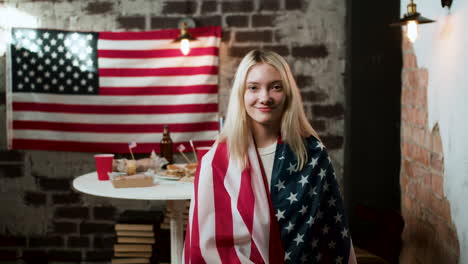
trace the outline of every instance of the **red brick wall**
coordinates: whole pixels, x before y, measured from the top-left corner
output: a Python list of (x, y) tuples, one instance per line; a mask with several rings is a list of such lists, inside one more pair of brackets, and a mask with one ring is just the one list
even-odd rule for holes
[(444, 193), (444, 159), (441, 139), (437, 125), (432, 129), (428, 127), (427, 120), (428, 111), (427, 100), (428, 73), (426, 69), (417, 67), (417, 59), (414, 53), (412, 45), (405, 39), (403, 44), (404, 62), (402, 74), (402, 109), (401, 150), (402, 154), (400, 179), (401, 189), (402, 212), (405, 223), (403, 234), (403, 247), (399, 262), (403, 264), (425, 263), (442, 263), (446, 264), (457, 263), (460, 254), (458, 240), (454, 225), (452, 221), (449, 202)]

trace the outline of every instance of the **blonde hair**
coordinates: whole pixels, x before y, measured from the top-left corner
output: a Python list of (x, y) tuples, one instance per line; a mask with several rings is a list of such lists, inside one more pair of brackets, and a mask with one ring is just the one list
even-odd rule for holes
[(266, 63), (274, 67), (280, 73), (282, 80), (282, 85), (286, 96), (283, 115), (281, 121), (281, 134), (282, 140), (288, 144), (298, 159), (298, 168), (301, 170), (308, 160), (307, 151), (304, 140), (308, 136), (312, 135), (318, 138), (317, 134), (308, 121), (303, 108), (301, 95), (288, 64), (282, 57), (273, 51), (265, 50), (252, 50), (243, 58), (236, 72), (230, 96), (225, 123), (219, 139), (221, 141), (226, 141), (230, 154), (238, 163), (241, 168), (247, 167), (247, 153), (250, 135), (251, 131), (248, 116), (244, 104), (245, 83), (247, 75), (251, 67), (259, 63)]

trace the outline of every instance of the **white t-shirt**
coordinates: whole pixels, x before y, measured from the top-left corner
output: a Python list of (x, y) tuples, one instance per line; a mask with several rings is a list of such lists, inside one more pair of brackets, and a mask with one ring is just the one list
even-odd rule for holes
[(269, 189), (270, 188), (271, 182), (271, 178), (274, 161), (275, 153), (277, 144), (276, 140), (274, 143), (269, 146), (262, 148), (257, 148), (264, 168), (268, 184)]

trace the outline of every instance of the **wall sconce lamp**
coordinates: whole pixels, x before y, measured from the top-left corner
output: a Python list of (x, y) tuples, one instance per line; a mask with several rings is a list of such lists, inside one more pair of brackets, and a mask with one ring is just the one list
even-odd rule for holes
[(411, 0), (409, 4), (407, 6), (407, 13), (400, 19), (396, 22), (389, 25), (392, 26), (405, 26), (406, 24), (406, 33), (408, 38), (412, 43), (417, 39), (418, 35), (418, 24), (422, 24), (435, 22), (435, 21), (422, 16), (421, 14), (417, 12), (417, 8), (415, 3)]
[(193, 19), (189, 18), (184, 18), (179, 21), (179, 28), (181, 29), (181, 33), (175, 41), (173, 42), (180, 43), (180, 49), (183, 55), (187, 55), (190, 51), (190, 41), (197, 40), (186, 30), (189, 28), (195, 27), (195, 23)]

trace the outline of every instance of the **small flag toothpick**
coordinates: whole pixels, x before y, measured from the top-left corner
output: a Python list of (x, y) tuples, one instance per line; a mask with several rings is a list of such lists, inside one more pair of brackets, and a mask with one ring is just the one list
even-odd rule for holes
[(189, 140), (192, 149), (196, 164), (197, 162), (198, 164), (198, 161), (195, 148), (193, 142), (191, 138), (190, 141)]
[(184, 145), (182, 144), (181, 144), (177, 147), (178, 151), (182, 152), (186, 149)]
[(136, 142), (129, 142), (128, 144), (129, 150), (133, 160), (135, 160), (134, 156), (132, 152), (132, 148), (135, 148), (137, 146)]
[(182, 144), (180, 144), (177, 148), (177, 150), (181, 153), (184, 158), (188, 163), (192, 163), (192, 161), (188, 159), (188, 157), (182, 152), (186, 149), (184, 145)]

